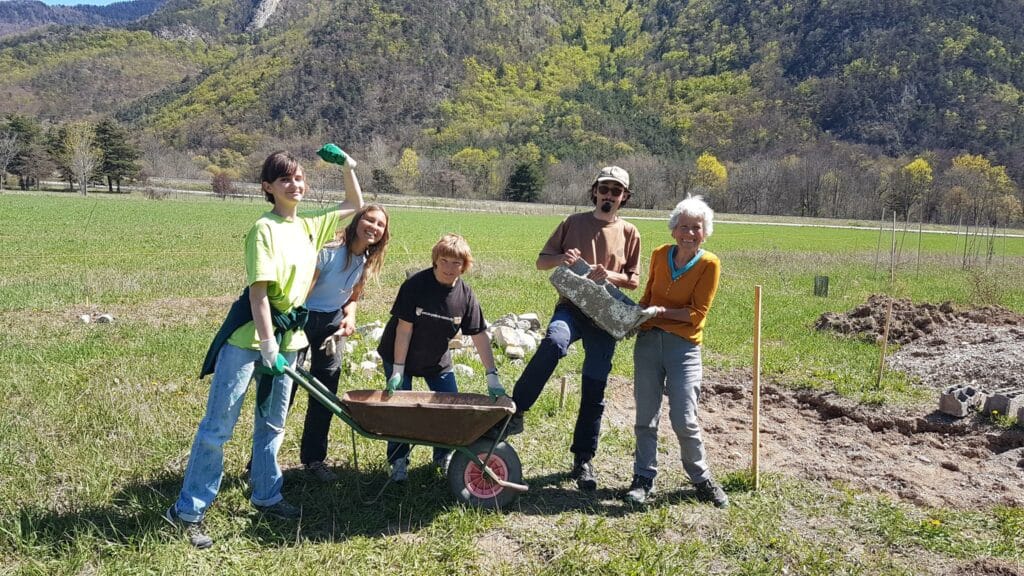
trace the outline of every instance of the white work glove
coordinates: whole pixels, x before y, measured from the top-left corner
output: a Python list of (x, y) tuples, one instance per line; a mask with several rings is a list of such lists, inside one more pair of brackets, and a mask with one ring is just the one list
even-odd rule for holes
[(486, 374), (488, 394), (493, 401), (508, 395), (500, 383), (496, 369)]
[(270, 372), (276, 375), (284, 374), (284, 370), (288, 365), (287, 361), (280, 352), (278, 344), (274, 338), (261, 340), (259, 344), (262, 363)]
[(393, 367), (393, 371), (391, 376), (386, 383), (385, 391), (387, 396), (389, 397), (398, 389), (399, 389), (402, 383), (404, 374), (404, 364), (395, 364)]
[(337, 334), (333, 334), (324, 340), (324, 341), (320, 348), (328, 357), (335, 357), (338, 353), (341, 336)]

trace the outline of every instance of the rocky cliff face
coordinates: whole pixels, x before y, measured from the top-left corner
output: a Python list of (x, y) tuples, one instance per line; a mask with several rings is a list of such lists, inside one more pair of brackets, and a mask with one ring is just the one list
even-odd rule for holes
[(259, 0), (258, 4), (255, 11), (252, 19), (246, 28), (247, 31), (253, 31), (261, 29), (265, 26), (276, 10), (280, 0)]

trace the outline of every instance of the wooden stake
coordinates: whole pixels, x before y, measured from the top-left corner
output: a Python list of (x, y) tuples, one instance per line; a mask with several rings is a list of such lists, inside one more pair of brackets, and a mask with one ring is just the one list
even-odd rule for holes
[(560, 411), (564, 406), (566, 396), (567, 382), (568, 375), (562, 375), (560, 384), (559, 407)]
[(880, 388), (883, 375), (886, 351), (893, 306), (893, 299), (891, 296), (888, 303), (886, 316), (884, 325), (879, 367), (876, 385), (876, 389)]
[(890, 257), (890, 285), (894, 284), (895, 274), (896, 244), (896, 221), (897, 215), (894, 209), (893, 214)]
[(751, 472), (754, 491), (759, 490), (759, 419), (760, 397), (760, 352), (761, 330), (761, 300), (762, 286), (757, 284), (754, 288), (754, 330), (752, 386), (752, 451)]

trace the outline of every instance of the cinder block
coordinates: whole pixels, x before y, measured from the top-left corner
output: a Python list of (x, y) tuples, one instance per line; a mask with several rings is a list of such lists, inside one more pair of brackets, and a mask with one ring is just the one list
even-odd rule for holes
[(1016, 414), (1024, 404), (1024, 389), (1017, 389), (1013, 390), (1001, 390), (991, 395), (986, 401), (984, 405), (984, 413), (989, 414), (996, 412), (1004, 416)]
[(967, 416), (971, 409), (975, 409), (984, 402), (987, 397), (987, 392), (969, 385), (954, 385), (947, 388), (941, 395), (939, 401), (939, 410), (944, 413), (957, 417), (962, 417)]
[(637, 305), (610, 283), (604, 282), (599, 284), (587, 278), (589, 267), (580, 259), (571, 269), (563, 265), (556, 268), (549, 279), (558, 293), (573, 303), (601, 328), (617, 339), (621, 339), (629, 335), (652, 315)]

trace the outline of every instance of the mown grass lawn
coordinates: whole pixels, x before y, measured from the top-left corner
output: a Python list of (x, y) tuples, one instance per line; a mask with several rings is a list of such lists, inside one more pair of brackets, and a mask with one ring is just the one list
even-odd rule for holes
[[(514, 441), (532, 487), (509, 512), (489, 513), (456, 506), (422, 450), (414, 451), (414, 474), (406, 487), (390, 486), (371, 504), (386, 479), (382, 444), (358, 439), (356, 471), (347, 428), (336, 420), (330, 449), (343, 479), (331, 488), (315, 484), (296, 468), (286, 474), (286, 495), (306, 512), (301, 523), (267, 521), (249, 507), (244, 472), (251, 421), (244, 415), (228, 448), (225, 485), (208, 521), (215, 549), (196, 553), (159, 518), (177, 492), (192, 436), (204, 407), (208, 382), (196, 379), (202, 356), (229, 303), (243, 288), (242, 236), (266, 205), (260, 202), (204, 200), (154, 202), (135, 197), (6, 194), (0, 197), (0, 326), (5, 403), (0, 422), (0, 574), (303, 573), (681, 574), (692, 573), (795, 574), (920, 574), (970, 559), (992, 557), (1019, 563), (1024, 559), (1024, 512), (1017, 508), (958, 512), (926, 509), (770, 472), (760, 492), (747, 491), (744, 470), (721, 470), (735, 505), (722, 512), (694, 502), (681, 485), (646, 510), (634, 510), (617, 500), (618, 485), (603, 486), (596, 496), (579, 495), (562, 473), (571, 461), (567, 451), (574, 409), (557, 410), (557, 386), (550, 386), (527, 420), (527, 433)], [(983, 252), (972, 269), (962, 269), (964, 237), (930, 234), (905, 238), (894, 284), (889, 281), (888, 238), (877, 231), (729, 224), (723, 214), (706, 246), (724, 260), (723, 282), (707, 328), (705, 363), (712, 369), (749, 369), (752, 352), (753, 285), (763, 285), (763, 367), (766, 377), (788, 386), (827, 388), (866, 402), (912, 403), (926, 397), (909, 379), (889, 372), (876, 390), (878, 346), (814, 332), (813, 321), (824, 311), (847, 311), (878, 292), (919, 301), (1000, 304), (1024, 312), (1024, 238), (997, 240), (991, 260)], [(406, 269), (428, 267), (430, 246), (443, 232), (456, 231), (468, 238), (478, 263), (467, 276), (491, 320), (509, 312), (537, 312), (545, 321), (556, 298), (545, 273), (535, 271), (532, 261), (560, 217), (394, 209), (392, 216), (393, 239), (381, 284), (370, 287), (360, 310), (360, 323), (385, 319)], [(631, 463), (631, 429), (609, 429), (601, 458)], [(296, 466), (304, 400), (292, 410), (281, 463)], [(645, 254), (670, 239), (663, 219), (633, 221), (641, 229)], [(625, 341), (616, 355), (614, 373), (631, 377), (632, 341)], [(80, 313), (112, 312), (113, 324), (82, 324)], [(829, 297), (811, 296), (815, 275), (830, 276)], [(559, 368), (558, 375), (578, 373), (583, 354), (573, 354)], [(502, 361), (502, 380), (510, 389), (522, 367)], [(383, 385), (351, 375), (341, 386), (360, 389)], [(484, 390), (480, 370), (476, 378), (459, 383), (472, 392)]]

